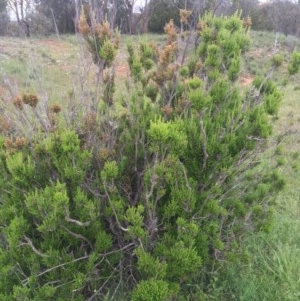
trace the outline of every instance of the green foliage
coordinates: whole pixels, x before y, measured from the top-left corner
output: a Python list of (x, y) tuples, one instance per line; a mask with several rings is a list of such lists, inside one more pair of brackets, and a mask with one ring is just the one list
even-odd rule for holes
[(184, 125), (182, 120), (171, 121), (166, 123), (162, 120), (158, 120), (150, 123), (150, 127), (148, 131), (148, 134), (152, 142), (151, 143), (153, 151), (157, 152), (160, 150), (164, 151), (166, 149), (170, 151), (170, 154), (179, 155), (183, 154), (188, 142), (186, 135), (184, 131)]
[(284, 60), (284, 58), (283, 54), (277, 54), (273, 56), (272, 58), (272, 62), (276, 68), (277, 67), (278, 67), (282, 65)]
[(292, 54), (291, 58), (288, 65), (288, 70), (290, 75), (294, 75), (295, 74), (299, 71), (300, 65), (300, 53), (295, 51)]
[(160, 262), (158, 258), (155, 258), (150, 254), (141, 249), (136, 250), (136, 254), (138, 258), (138, 266), (139, 270), (145, 277), (149, 277), (155, 279), (162, 279), (166, 278), (167, 274), (167, 266), (166, 262)]
[(114, 45), (113, 45), (109, 39), (105, 39), (105, 40), (103, 44), (99, 50), (99, 53), (100, 57), (106, 61), (108, 65), (110, 65), (114, 59), (116, 54), (116, 50)]
[(141, 281), (135, 291), (133, 292), (132, 301), (169, 301), (174, 292), (170, 289), (168, 282), (161, 280), (150, 279), (145, 281)]
[(103, 181), (109, 181), (113, 180), (117, 177), (118, 173), (118, 168), (115, 161), (110, 161), (106, 162), (102, 171), (101, 172), (101, 177)]
[[(110, 248), (112, 244), (110, 235), (106, 234), (99, 219), (99, 201), (89, 195), (80, 188), (90, 164), (91, 154), (80, 147), (80, 140), (74, 131), (61, 131), (42, 139), (37, 139), (33, 145), (28, 145), (23, 149), (11, 154), (2, 147), (2, 151), (6, 151), (6, 159), (0, 163), (4, 167), (6, 179), (15, 185), (13, 189), (7, 189), (9, 182), (2, 183), (1, 190), (6, 191), (3, 195), (0, 213), (2, 222), (7, 224), (3, 233), (6, 237), (5, 249), (1, 249), (1, 279), (7, 279), (0, 288), (0, 292), (17, 299), (19, 295), (34, 300), (54, 298), (58, 300), (68, 298), (72, 290), (87, 285), (96, 285), (95, 281), (90, 282), (89, 278), (86, 278), (88, 269), (92, 274), (100, 258), (94, 258), (94, 263), (84, 261), (88, 259), (87, 252), (91, 255), (94, 248), (99, 252), (104, 252)], [(49, 282), (60, 283), (63, 278), (65, 282), (63, 290), (48, 285)], [(18, 267), (27, 272), (17, 277), (11, 272)], [(66, 265), (67, 269), (62, 269)]]
[[(149, 70), (151, 70), (154, 65), (154, 52), (153, 48), (149, 46), (146, 42), (139, 42), (139, 47), (138, 51), (135, 51), (132, 42), (127, 44), (127, 50), (129, 55), (128, 59), (128, 63), (130, 68), (132, 77), (136, 81), (142, 81), (144, 87), (147, 85), (149, 80), (148, 77)], [(148, 93), (150, 98), (154, 97), (153, 92), (156, 87), (150, 84), (148, 87), (148, 92), (145, 92), (148, 97)]]

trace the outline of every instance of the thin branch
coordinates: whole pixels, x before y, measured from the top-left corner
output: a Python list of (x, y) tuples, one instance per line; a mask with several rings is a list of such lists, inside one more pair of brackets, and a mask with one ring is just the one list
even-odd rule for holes
[(91, 248), (92, 250), (93, 248), (93, 246), (91, 242), (86, 238), (82, 235), (80, 234), (76, 234), (78, 233), (73, 232), (63, 225), (60, 225), (63, 229), (69, 233), (69, 234), (78, 239), (80, 239), (88, 243)]
[(37, 249), (36, 248), (33, 244), (33, 242), (26, 236), (24, 236), (24, 240), (28, 243), (25, 243), (25, 244), (30, 246), (34, 253), (40, 256), (46, 258), (50, 256), (45, 254), (44, 254), (40, 251)]
[(204, 158), (203, 165), (203, 169), (205, 169), (207, 164), (207, 160), (209, 156), (207, 152), (207, 138), (203, 123), (202, 117), (200, 113), (200, 122), (199, 120), (201, 130), (203, 137), (203, 150)]
[(118, 226), (122, 231), (127, 232), (129, 231), (128, 228), (124, 228), (121, 224), (119, 220), (114, 206), (112, 202), (108, 192), (105, 184), (107, 183), (104, 183), (104, 189), (109, 202), (114, 214)]
[(185, 167), (182, 162), (179, 161), (179, 162), (182, 167), (182, 168), (184, 175), (186, 183), (186, 187), (190, 190), (188, 191), (192, 191), (192, 189), (189, 183)]
[[(86, 259), (90, 256), (89, 255), (85, 255), (85, 256), (78, 258), (75, 259), (71, 261), (63, 263), (58, 265), (45, 270), (45, 271), (42, 272), (36, 275), (35, 276), (35, 277), (39, 277), (50, 272), (54, 270), (72, 263)], [(28, 281), (28, 279), (24, 280), (23, 279), (22, 284), (29, 282)]]
[(77, 220), (73, 219), (68, 216), (67, 217), (66, 215), (65, 220), (71, 223), (73, 223), (77, 225), (82, 227), (86, 227), (90, 225), (90, 221), (85, 222), (81, 222)]

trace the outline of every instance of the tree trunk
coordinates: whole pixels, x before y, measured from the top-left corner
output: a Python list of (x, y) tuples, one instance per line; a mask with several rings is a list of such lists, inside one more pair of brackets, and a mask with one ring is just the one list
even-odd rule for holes
[(145, 13), (144, 20), (143, 29), (144, 33), (148, 33), (148, 29), (149, 17), (149, 13), (148, 0), (146, 0), (145, 5), (145, 9), (144, 7)]

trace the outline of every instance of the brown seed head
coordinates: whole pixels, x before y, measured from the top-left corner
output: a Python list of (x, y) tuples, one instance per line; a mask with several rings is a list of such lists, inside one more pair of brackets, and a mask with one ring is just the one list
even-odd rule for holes
[(27, 104), (32, 107), (36, 107), (36, 106), (38, 102), (38, 97), (36, 95), (32, 94), (23, 94), (23, 98), (22, 99), (25, 104)]
[(170, 44), (173, 42), (175, 42), (177, 38), (177, 30), (172, 19), (165, 25), (164, 30), (167, 36), (167, 43)]
[(85, 116), (84, 117), (84, 124), (87, 131), (94, 131), (96, 129), (97, 125), (97, 117), (95, 112), (87, 112)]
[(10, 131), (13, 125), (12, 121), (8, 119), (8, 118), (4, 116), (0, 116), (0, 132), (2, 133), (6, 133)]
[(79, 18), (78, 25), (78, 29), (81, 34), (85, 37), (89, 35), (91, 31), (90, 26), (89, 26), (87, 21), (86, 16), (83, 10), (82, 10)]
[(21, 96), (19, 95), (18, 95), (13, 99), (13, 103), (16, 108), (20, 110), (22, 110), (24, 105), (24, 103)]
[(50, 111), (51, 112), (55, 114), (59, 113), (61, 110), (62, 109), (60, 105), (58, 104), (52, 104), (49, 109)]
[(106, 19), (104, 22), (96, 24), (95, 31), (99, 38), (102, 42), (106, 39), (110, 39), (111, 37), (111, 32), (109, 23)]
[(23, 137), (16, 137), (16, 139), (14, 145), (17, 149), (21, 149), (22, 147), (26, 145), (27, 142), (25, 138)]
[(160, 53), (159, 56), (159, 64), (163, 66), (165, 66), (172, 62), (173, 61), (175, 57), (175, 53), (177, 50), (177, 44), (178, 43), (174, 42), (173, 43), (166, 45)]
[(190, 16), (192, 13), (192, 11), (184, 9), (180, 9), (180, 22), (183, 24), (187, 24), (188, 22), (188, 20)]
[(13, 139), (8, 138), (10, 137), (5, 137), (4, 142), (4, 147), (8, 150), (12, 150), (14, 148), (14, 144), (12, 140)]
[(243, 26), (248, 28), (252, 26), (252, 20), (250, 16), (249, 16), (243, 19)]
[(161, 111), (166, 115), (169, 116), (171, 113), (172, 115), (173, 109), (170, 105), (165, 105), (162, 109), (161, 107)]
[(99, 151), (98, 156), (99, 154), (99, 159), (102, 161), (106, 161), (111, 155), (111, 151), (109, 149), (105, 148), (101, 148)]

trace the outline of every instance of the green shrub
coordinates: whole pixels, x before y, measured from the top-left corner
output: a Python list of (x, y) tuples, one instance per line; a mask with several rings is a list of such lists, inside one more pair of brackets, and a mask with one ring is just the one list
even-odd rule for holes
[[(237, 79), (240, 71), (241, 56), (249, 43), (249, 36), (238, 14), (227, 18), (217, 17), (207, 14), (199, 22), (199, 43), (193, 63), (187, 63), (179, 53), (177, 30), (172, 21), (166, 27), (167, 43), (154, 49), (143, 43), (135, 52), (133, 45), (128, 45), (131, 78), (119, 95), (120, 102), (111, 101), (115, 94), (109, 72), (103, 72), (104, 94), (85, 106), (83, 112), (70, 130), (66, 130), (64, 120), (59, 118), (60, 107), (54, 106), (49, 111), (56, 116), (48, 116), (54, 126), (49, 129), (43, 125), (42, 118), (35, 125), (34, 134), (19, 138), (18, 128), (12, 124), (9, 135), (5, 131), (0, 140), (0, 193), (1, 197), (0, 216), (1, 229), (0, 274), (0, 291), (5, 300), (23, 299), (34, 300), (87, 300), (115, 297), (121, 289), (134, 301), (157, 301), (209, 296), (218, 281), (213, 270), (229, 257), (237, 261), (247, 257), (239, 251), (241, 239), (251, 232), (270, 231), (273, 221), (272, 197), (284, 187), (285, 182), (277, 170), (261, 169), (256, 155), (267, 146), (266, 141), (272, 132), (270, 115), (277, 113), (281, 94), (274, 82), (267, 78), (257, 78), (250, 90), (240, 89)], [(22, 114), (24, 107), (37, 116), (38, 97), (31, 93), (15, 99), (16, 112)], [(112, 64), (115, 53), (111, 39), (101, 40), (96, 63)], [(88, 42), (91, 29), (86, 20), (80, 26)], [(16, 114), (11, 116), (11, 122), (20, 115)], [(180, 58), (184, 65), (179, 67), (177, 63)], [(108, 25), (103, 23), (102, 30)]]

